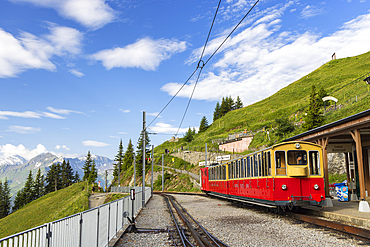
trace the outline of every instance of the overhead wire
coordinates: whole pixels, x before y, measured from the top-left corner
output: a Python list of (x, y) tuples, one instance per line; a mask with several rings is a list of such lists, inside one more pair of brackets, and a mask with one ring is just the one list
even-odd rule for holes
[(180, 124), (176, 134), (174, 135), (177, 136), (187, 112), (194, 93), (196, 87), (198, 83), (202, 70), (205, 66), (214, 56), (217, 53), (227, 40), (235, 31), (258, 3), (261, 0), (257, 0), (254, 4), (232, 30), (218, 47), (204, 63), (202, 59), (203, 58), (208, 41), (217, 15), (221, 2), (221, 0), (219, 0), (219, 1), (213, 20), (204, 46), (199, 60), (196, 68), (189, 77), (183, 84), (176, 93), (162, 109), (151, 122), (147, 125), (145, 129), (149, 127), (160, 115), (168, 106), (184, 87), (194, 75), (199, 68), (200, 70), (196, 81), (191, 95), (184, 113)]

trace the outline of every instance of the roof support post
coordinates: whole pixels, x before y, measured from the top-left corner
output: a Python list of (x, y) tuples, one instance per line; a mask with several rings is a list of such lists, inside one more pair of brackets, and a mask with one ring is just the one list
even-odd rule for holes
[(323, 161), (324, 177), (325, 193), (325, 197), (330, 197), (329, 188), (329, 183), (328, 166), (327, 151), (327, 147), (329, 139), (329, 137), (325, 138), (323, 138), (318, 140), (317, 142), (321, 147), (322, 145), (323, 151)]
[(364, 173), (363, 160), (362, 147), (360, 130), (358, 129), (355, 130), (350, 132), (350, 133), (356, 144), (356, 150), (359, 178), (360, 192), (360, 196), (361, 200), (365, 200), (366, 199), (365, 188)]

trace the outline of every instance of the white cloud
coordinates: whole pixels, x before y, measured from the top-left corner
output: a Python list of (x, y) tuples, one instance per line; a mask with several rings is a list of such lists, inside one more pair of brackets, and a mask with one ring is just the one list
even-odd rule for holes
[[(331, 55), (335, 52), (338, 58), (358, 55), (370, 51), (370, 43), (367, 36), (370, 32), (370, 14), (360, 16), (346, 23), (337, 31), (325, 37), (320, 37), (320, 35), (312, 32), (299, 33), (295, 34), (280, 30), (284, 23), (279, 18), (281, 11), (275, 12), (270, 10), (267, 14), (275, 18), (261, 17), (259, 24), (246, 27), (226, 42), (224, 48), (213, 61), (213, 67), (207, 67), (208, 73), (204, 74), (199, 82), (193, 97), (199, 100), (219, 100), (225, 96), (240, 96), (244, 104), (247, 105), (267, 97), (312, 71), (331, 59)], [(165, 84), (161, 89), (171, 95), (175, 94), (182, 83), (172, 83)], [(194, 84), (194, 80), (179, 93), (180, 97), (190, 97)]]
[(40, 114), (32, 111), (19, 112), (9, 111), (0, 111), (0, 119), (8, 119), (8, 116), (16, 117), (29, 118), (41, 118)]
[(6, 158), (13, 155), (19, 155), (27, 159), (30, 159), (40, 154), (47, 152), (46, 148), (41, 144), (38, 144), (36, 148), (32, 150), (28, 150), (25, 146), (21, 144), (17, 146), (15, 146), (11, 144), (6, 144), (1, 146), (0, 147), (0, 153), (2, 154), (2, 158)]
[(61, 109), (56, 109), (52, 107), (48, 106), (50, 107), (47, 107), (48, 110), (54, 113), (68, 115), (71, 113), (84, 114), (83, 112), (73, 110)]
[(10, 125), (7, 131), (10, 132), (15, 132), (21, 134), (33, 134), (37, 132), (41, 131), (41, 128), (29, 127), (24, 126), (20, 126), (12, 125), (11, 127)]
[(67, 19), (73, 20), (85, 26), (90, 29), (94, 30), (102, 27), (108, 23), (113, 22), (117, 17), (118, 13), (111, 8), (106, 2), (105, 0), (9, 0), (15, 2), (28, 2), (38, 6), (55, 9), (61, 16)]
[(108, 137), (118, 139), (122, 137), (114, 136), (110, 136)]
[[(178, 130), (178, 127), (175, 127), (170, 124), (164, 123), (158, 123), (154, 125), (156, 126), (150, 127), (150, 130), (156, 133), (169, 134), (176, 134)], [(179, 134), (185, 133), (188, 129), (189, 128), (180, 128), (180, 129), (178, 133)]]
[(130, 113), (131, 111), (127, 109), (126, 110), (120, 109), (121, 112), (126, 113)]
[[(151, 113), (146, 113), (147, 115), (156, 117), (159, 113), (160, 112), (155, 112)], [(159, 116), (157, 117), (161, 118), (161, 116)]]
[(321, 14), (323, 12), (322, 9), (320, 9), (316, 7), (311, 5), (307, 5), (302, 11), (301, 14), (302, 18), (308, 18)]
[(42, 112), (40, 113), (32, 111), (19, 112), (9, 111), (0, 111), (0, 119), (8, 119), (9, 116), (13, 117), (32, 118), (36, 118), (40, 119), (42, 117), (47, 117), (57, 119), (64, 119), (66, 118), (52, 113), (46, 112)]
[(126, 132), (118, 132), (119, 134), (126, 135), (128, 133)]
[(82, 142), (84, 146), (100, 147), (104, 147), (110, 145), (102, 142), (101, 142), (90, 140), (86, 140), (88, 141), (84, 141)]
[(81, 53), (81, 45), (83, 38), (83, 34), (77, 30), (72, 28), (67, 27), (63, 27), (57, 26), (52, 24), (53, 27), (50, 27), (50, 34), (46, 35), (45, 36), (46, 40), (49, 40), (53, 47), (53, 53), (59, 56), (74, 55)]
[(176, 53), (183, 52), (186, 48), (186, 42), (182, 41), (182, 42), (175, 40), (163, 39), (155, 40), (148, 38), (143, 38), (134, 43), (121, 48), (121, 47), (100, 51), (90, 56), (94, 60), (101, 61), (104, 67), (108, 70), (119, 67), (124, 68), (140, 68), (146, 70), (156, 70), (156, 69), (162, 61), (169, 59), (172, 55)]
[(70, 72), (71, 73), (76, 76), (79, 77), (85, 76), (84, 75), (84, 74), (78, 70), (74, 69), (71, 69)]
[(69, 148), (65, 145), (59, 146), (61, 145), (56, 145), (55, 149), (59, 150), (60, 149), (64, 149), (68, 151), (71, 149)]
[(62, 56), (75, 55), (81, 52), (82, 34), (75, 29), (64, 27), (60, 27), (55, 25), (49, 28), (50, 34), (46, 35), (42, 38), (26, 32), (21, 32), (20, 36), (16, 38), (11, 34), (6, 32), (0, 28), (0, 78), (13, 77), (25, 70), (30, 69), (43, 69), (51, 71), (55, 71), (56, 67), (50, 60), (53, 55)]

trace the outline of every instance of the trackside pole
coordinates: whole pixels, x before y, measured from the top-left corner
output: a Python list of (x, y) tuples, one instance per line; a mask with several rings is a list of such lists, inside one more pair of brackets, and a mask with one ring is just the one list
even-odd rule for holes
[(136, 156), (134, 152), (134, 187), (136, 187)]
[(151, 157), (152, 161), (151, 159), (152, 163), (151, 178), (151, 196), (153, 196), (153, 167), (154, 163), (153, 165), (154, 159), (154, 145), (152, 145), (152, 153)]
[(162, 154), (162, 193), (164, 190), (164, 154)]
[(205, 167), (207, 167), (207, 143), (205, 143)]
[(142, 208), (146, 207), (145, 206), (145, 172), (146, 154), (146, 133), (145, 124), (146, 126), (145, 117), (145, 111), (143, 111), (143, 148), (142, 171)]

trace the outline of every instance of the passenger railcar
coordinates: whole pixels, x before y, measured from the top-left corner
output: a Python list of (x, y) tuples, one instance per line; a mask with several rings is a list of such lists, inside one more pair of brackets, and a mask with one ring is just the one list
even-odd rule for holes
[(321, 146), (307, 142), (285, 142), (218, 165), (201, 168), (202, 191), (219, 196), (275, 208), (279, 210), (288, 208), (291, 209), (310, 204), (320, 205), (325, 199), (324, 183), (322, 163), (322, 150)]

